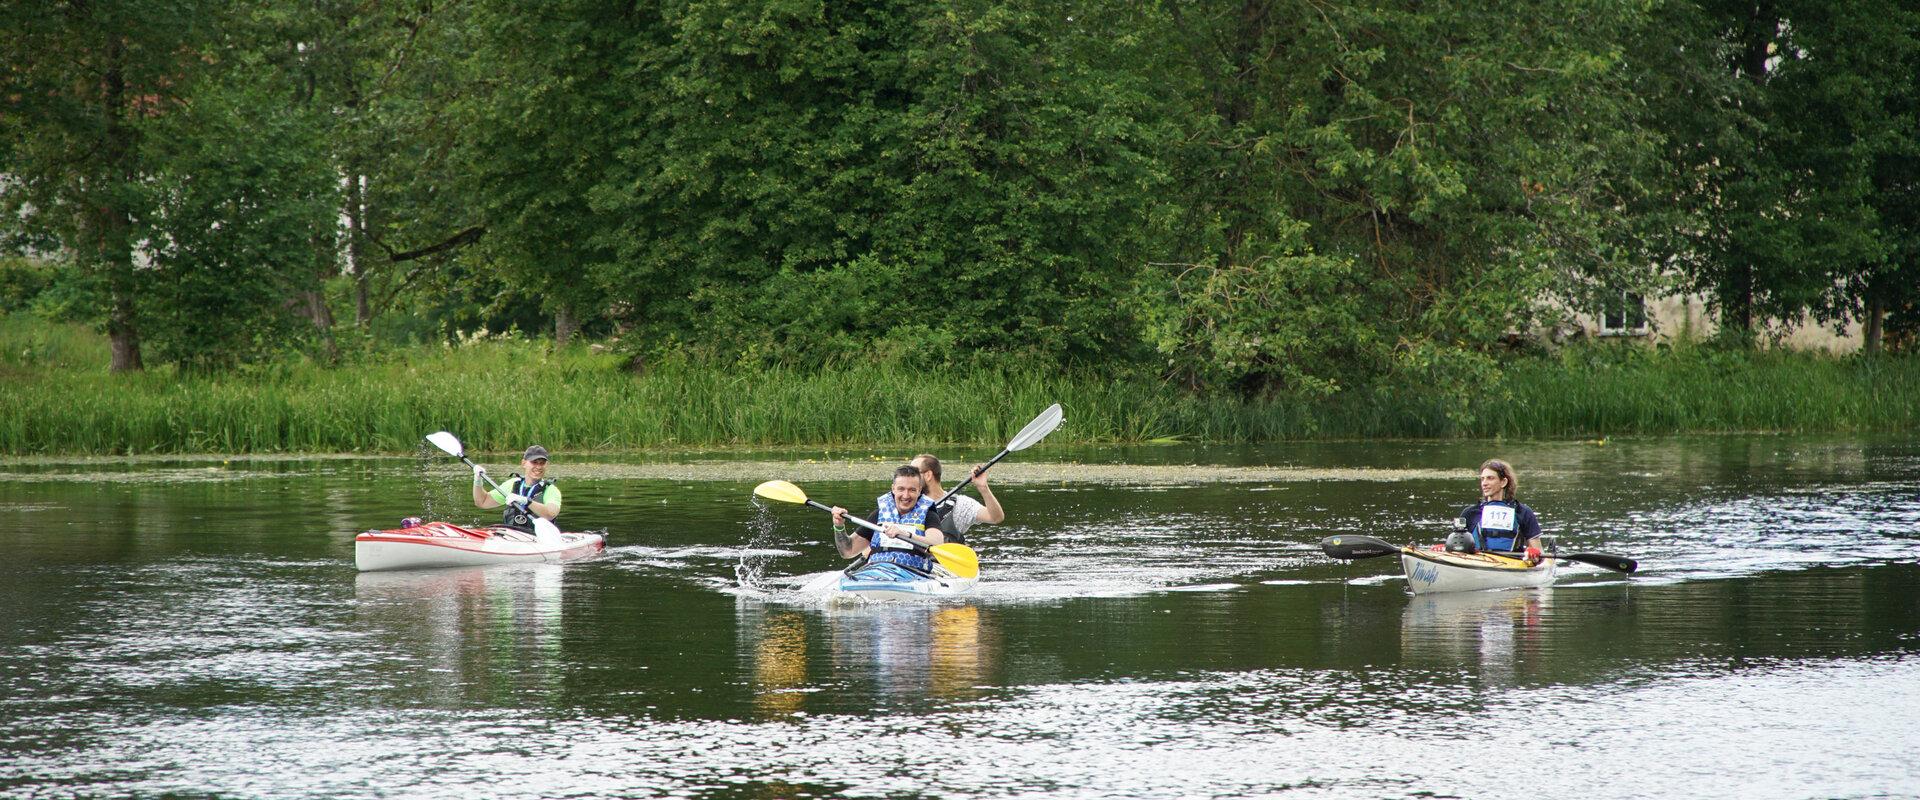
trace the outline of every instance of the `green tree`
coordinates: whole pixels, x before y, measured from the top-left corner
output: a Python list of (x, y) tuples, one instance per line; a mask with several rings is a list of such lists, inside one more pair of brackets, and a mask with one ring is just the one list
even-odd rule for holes
[(1696, 132), (1694, 139), (1682, 141), (1675, 168), (1694, 181), (1683, 199), (1693, 208), (1690, 257), (1685, 260), (1690, 286), (1710, 296), (1728, 336), (1749, 341), (1763, 320), (1797, 324), (1804, 315), (1833, 324), (1859, 305), (1847, 288), (1885, 263), (1894, 250), (1875, 205), (1875, 174), (1885, 155), (1905, 149), (1912, 120), (1901, 118), (1897, 102), (1913, 83), (1912, 70), (1886, 70), (1888, 58), (1912, 50), (1913, 10), (1894, 0), (1836, 4), (1795, 0), (1702, 0), (1682, 21), (1692, 26), (1695, 53), (1718, 60), (1729, 80), (1694, 94), (1694, 106), (1673, 108), (1676, 127)]
[[(595, 196), (621, 190), (609, 186), (611, 167), (629, 141), (651, 135), (641, 124), (643, 97), (656, 79), (637, 63), (647, 36), (658, 33), (658, 11), (649, 5), (587, 0), (571, 0), (536, 8), (512, 3), (482, 4), (473, 9), (470, 30), (473, 46), (461, 68), (472, 94), (454, 109), (466, 133), (456, 159), (470, 171), (456, 183), (486, 228), (487, 237), (469, 265), (469, 287), (485, 287), (488, 315), (497, 320), (551, 320), (557, 339), (564, 343), (585, 319), (597, 319), (607, 314), (607, 286), (619, 280), (617, 260), (610, 245), (631, 222), (596, 205)], [(674, 285), (659, 275), (638, 276), (630, 291), (656, 292)]]
[(1125, 9), (1032, 2), (976, 2), (937, 8), (897, 2), (788, 2), (630, 5), (581, 1), (532, 13), (505, 4), (476, 14), (487, 44), (475, 50), (503, 76), (483, 107), (474, 161), (489, 219), (489, 244), (518, 285), (542, 286), (554, 300), (615, 308), (654, 347), (692, 346), (743, 358), (818, 362), (878, 347), (942, 360), (946, 344), (1107, 362), (1135, 336), (1116, 303), (1145, 254), (1146, 232), (1164, 180), (1154, 150), (1172, 129), (1158, 118), (1139, 65), (1145, 45)]
[(1632, 245), (1644, 188), (1641, 180), (1658, 151), (1621, 44), (1649, 30), (1649, 17), (1637, 7), (1587, 1), (1338, 4), (1273, 0), (1168, 5), (1174, 36), (1165, 78), (1193, 103), (1174, 185), (1183, 188), (1181, 238), (1168, 240), (1160, 285), (1181, 287), (1180, 275), (1242, 275), (1248, 286), (1287, 287), (1279, 303), (1251, 312), (1270, 316), (1270, 336), (1246, 329), (1226, 348), (1211, 337), (1245, 328), (1244, 310), (1207, 301), (1207, 293), (1162, 292), (1158, 343), (1176, 369), (1210, 367), (1246, 390), (1321, 393), (1343, 387), (1412, 384), (1468, 397), (1493, 383), (1504, 338), (1547, 318), (1550, 297), (1579, 304), (1599, 287), (1649, 281), (1652, 270)]
[(102, 294), (100, 318), (110, 341), (112, 371), (143, 369), (135, 263), (136, 229), (144, 213), (142, 181), (153, 172), (142, 143), (154, 120), (180, 109), (184, 92), (209, 65), (207, 55), (224, 9), (222, 3), (71, 0), (53, 3), (9, 0), (0, 9), (0, 101), (0, 136), (5, 138), (7, 211), (31, 228), (55, 237)]
[(283, 352), (305, 315), (304, 296), (312, 277), (314, 252), (337, 252), (338, 179), (324, 153), (325, 120), (298, 105), (286, 103), (283, 83), (247, 79), (262, 73), (243, 62), (214, 75), (192, 93), (192, 103), (154, 120), (141, 157), (148, 169), (138, 206), (147, 210), (135, 229), (150, 268), (139, 270), (142, 318), (160, 355), (185, 369), (218, 369)]

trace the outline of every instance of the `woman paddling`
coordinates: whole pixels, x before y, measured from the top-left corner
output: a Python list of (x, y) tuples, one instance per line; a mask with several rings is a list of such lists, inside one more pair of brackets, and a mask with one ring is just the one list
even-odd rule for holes
[(1530, 566), (1542, 560), (1539, 542), (1541, 530), (1536, 513), (1530, 508), (1517, 502), (1517, 476), (1510, 464), (1492, 458), (1482, 464), (1479, 473), (1479, 486), (1483, 501), (1462, 510), (1455, 523), (1456, 533), (1448, 538), (1447, 550), (1467, 552), (1493, 551), (1511, 553), (1520, 552), (1524, 545), (1524, 558)]

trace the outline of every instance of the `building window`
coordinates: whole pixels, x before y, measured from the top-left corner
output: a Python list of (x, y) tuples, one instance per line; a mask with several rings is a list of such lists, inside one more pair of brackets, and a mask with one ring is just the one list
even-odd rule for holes
[(1647, 334), (1647, 320), (1644, 297), (1637, 293), (1623, 291), (1606, 299), (1603, 303), (1600, 331), (1601, 335), (1629, 336)]

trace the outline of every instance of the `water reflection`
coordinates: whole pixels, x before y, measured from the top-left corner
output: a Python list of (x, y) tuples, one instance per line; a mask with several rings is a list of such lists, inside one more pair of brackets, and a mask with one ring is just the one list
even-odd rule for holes
[(355, 579), (356, 617), (388, 647), (390, 668), (380, 671), (388, 690), (432, 704), (493, 699), (506, 695), (553, 696), (563, 661), (561, 642), (565, 567), (555, 564), (529, 564), (524, 566), (364, 572)]
[(981, 653), (981, 609), (976, 607), (915, 604), (874, 604), (827, 610), (822, 616), (828, 626), (834, 662), (854, 669), (859, 679), (868, 683), (871, 691), (881, 695), (957, 695), (967, 693), (980, 682), (982, 664), (988, 658)]
[(915, 603), (874, 603), (803, 609), (773, 605), (744, 596), (735, 603), (740, 652), (748, 659), (756, 712), (766, 717), (788, 716), (806, 710), (808, 696), (821, 689), (813, 676), (832, 678), (838, 689), (880, 698), (968, 698), (978, 694), (995, 659), (995, 640), (985, 633), (991, 612), (973, 605), (946, 605)]
[(1539, 651), (1544, 635), (1543, 617), (1552, 600), (1551, 589), (1527, 590), (1428, 594), (1411, 596), (1402, 616), (1401, 638), (1404, 661), (1410, 664), (1437, 664), (1473, 666), (1489, 687), (1514, 684), (1516, 664), (1522, 654)]
[(760, 604), (742, 600), (737, 604), (738, 628), (743, 652), (750, 653), (754, 710), (761, 716), (767, 718), (791, 715), (803, 709), (808, 686), (808, 657), (805, 615), (795, 610), (769, 610)]

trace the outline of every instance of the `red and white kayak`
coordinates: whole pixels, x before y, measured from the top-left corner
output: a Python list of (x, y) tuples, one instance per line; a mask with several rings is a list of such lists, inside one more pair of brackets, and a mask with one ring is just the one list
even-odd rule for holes
[(400, 529), (366, 531), (355, 537), (356, 567), (361, 571), (474, 566), (509, 563), (559, 563), (589, 556), (604, 550), (605, 536), (601, 533), (562, 532), (555, 539), (543, 541), (534, 534), (503, 527), (470, 529), (444, 522), (429, 522)]

